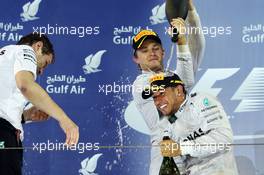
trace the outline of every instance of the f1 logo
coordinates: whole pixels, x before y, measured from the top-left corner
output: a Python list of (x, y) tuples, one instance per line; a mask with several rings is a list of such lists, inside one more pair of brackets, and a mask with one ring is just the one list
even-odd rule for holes
[[(235, 112), (245, 112), (260, 111), (264, 109), (264, 68), (262, 67), (254, 67), (234, 94), (230, 99), (233, 100), (241, 100), (240, 104), (238, 105), (234, 111)], [(197, 83), (195, 87), (193, 88), (193, 92), (201, 90), (209, 93), (215, 96), (218, 96), (222, 89), (223, 88), (212, 88), (214, 84), (218, 81), (223, 80), (229, 78), (239, 71), (241, 69), (239, 68), (226, 68), (224, 69), (219, 68), (215, 69), (208, 69)]]
[(193, 88), (193, 92), (201, 90), (205, 92), (207, 92), (215, 96), (217, 96), (220, 92), (223, 89), (221, 88), (212, 88), (213, 85), (218, 81), (226, 79), (230, 77), (236, 73), (239, 69), (240, 68), (220, 68), (216, 69), (208, 69), (197, 83), (195, 87)]

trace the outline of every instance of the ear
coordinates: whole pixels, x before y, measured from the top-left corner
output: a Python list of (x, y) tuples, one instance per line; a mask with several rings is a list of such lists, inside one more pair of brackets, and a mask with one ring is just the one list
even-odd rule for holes
[(41, 41), (39, 41), (35, 43), (37, 48), (42, 48), (43, 46), (43, 42)]
[(178, 96), (180, 96), (181, 92), (180, 91), (180, 86), (178, 86), (174, 89), (176, 89), (177, 95)]
[(162, 49), (162, 58), (166, 57), (165, 56), (165, 51), (163, 47)]
[(176, 85), (175, 92), (177, 95), (178, 96), (184, 95), (183, 94), (183, 87), (180, 85), (178, 85), (177, 87)]
[(179, 92), (184, 98), (186, 96), (186, 92), (184, 88), (184, 85), (179, 85)]
[(43, 42), (41, 41), (39, 41), (37, 42), (32, 45), (32, 49), (33, 48), (35, 52), (37, 52), (41, 51), (41, 49), (43, 46)]

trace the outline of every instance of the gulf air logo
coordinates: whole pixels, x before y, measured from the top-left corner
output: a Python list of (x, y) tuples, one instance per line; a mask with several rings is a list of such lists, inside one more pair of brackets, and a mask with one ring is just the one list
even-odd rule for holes
[(166, 22), (167, 21), (166, 18), (165, 7), (165, 3), (163, 3), (163, 4), (155, 6), (152, 10), (152, 16), (149, 17), (150, 22), (153, 26), (154, 25)]
[(23, 5), (22, 10), (23, 8), (23, 12), (20, 15), (21, 19), (23, 22), (35, 20), (40, 18), (36, 16), (38, 12), (40, 3), (43, 0), (35, 0), (32, 2), (27, 2), (27, 3)]

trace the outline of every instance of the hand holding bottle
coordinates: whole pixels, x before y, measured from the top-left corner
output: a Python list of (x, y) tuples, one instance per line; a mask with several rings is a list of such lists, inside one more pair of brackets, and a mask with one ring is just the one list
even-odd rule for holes
[(161, 151), (163, 156), (163, 160), (160, 168), (159, 175), (180, 175), (180, 172), (173, 158), (174, 155), (170, 153), (174, 151), (174, 145), (178, 145), (177, 143), (170, 139), (168, 131), (164, 131), (164, 135), (163, 140), (160, 144), (161, 148)]

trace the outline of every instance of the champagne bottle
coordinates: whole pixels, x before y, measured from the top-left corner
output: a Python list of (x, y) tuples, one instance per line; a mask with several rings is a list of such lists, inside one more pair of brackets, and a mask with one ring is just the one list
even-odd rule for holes
[[(174, 157), (163, 157), (163, 159), (159, 173), (159, 175), (180, 175), (179, 169), (178, 168), (173, 158)], [(168, 131), (165, 131), (164, 134), (163, 140), (171, 140), (169, 136)]]
[[(168, 22), (171, 23), (172, 19), (180, 17), (181, 18), (185, 20), (187, 16), (188, 12), (188, 1), (186, 0), (166, 0), (166, 2), (165, 11)], [(171, 39), (174, 43), (178, 41), (178, 37), (179, 33), (175, 27), (173, 30), (173, 35), (172, 39)]]

